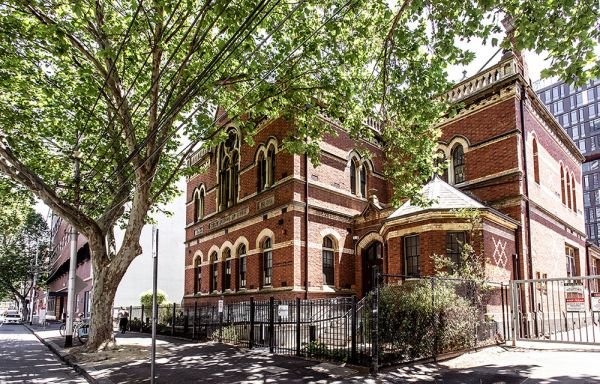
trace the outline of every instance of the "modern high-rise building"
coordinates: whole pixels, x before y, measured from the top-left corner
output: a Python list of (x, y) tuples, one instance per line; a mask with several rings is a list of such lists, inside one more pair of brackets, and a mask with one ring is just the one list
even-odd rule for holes
[(600, 241), (598, 227), (600, 223), (600, 80), (589, 81), (585, 86), (574, 87), (562, 82), (543, 81), (537, 82), (534, 86), (540, 98), (562, 126), (585, 157), (585, 161), (582, 166), (583, 176), (582, 184), (583, 188), (583, 210), (586, 226), (586, 232), (590, 242), (600, 246)]

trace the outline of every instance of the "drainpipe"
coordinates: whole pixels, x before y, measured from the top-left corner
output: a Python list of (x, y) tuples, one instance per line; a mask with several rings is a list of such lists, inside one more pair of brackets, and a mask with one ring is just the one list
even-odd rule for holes
[(305, 246), (304, 251), (305, 283), (304, 281), (305, 289), (305, 293), (304, 298), (308, 299), (309, 282), (308, 275), (309, 262), (308, 261), (309, 256), (308, 247), (308, 222), (309, 224), (308, 215), (308, 206), (309, 179), (308, 168), (308, 155), (306, 152), (304, 156), (305, 166), (305, 192), (304, 196), (305, 202), (304, 229), (305, 227), (304, 236), (304, 240)]
[[(533, 278), (531, 242), (531, 221), (530, 208), (528, 184), (527, 154), (526, 145), (526, 135), (524, 119), (524, 104), (526, 96), (526, 91), (525, 86), (521, 83), (521, 96), (519, 105), (522, 148), (524, 175), (524, 190), (526, 198), (525, 202), (526, 208), (525, 212), (526, 216), (527, 230), (527, 264), (528, 262), (527, 274), (529, 279)], [(533, 293), (533, 285), (530, 283), (530, 307), (533, 312), (534, 310)]]

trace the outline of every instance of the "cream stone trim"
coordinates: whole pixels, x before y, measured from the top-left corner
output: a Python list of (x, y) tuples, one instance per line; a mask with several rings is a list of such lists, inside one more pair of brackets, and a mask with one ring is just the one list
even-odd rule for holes
[(470, 180), (465, 181), (456, 185), (461, 187), (468, 186), (483, 182), (504, 176), (516, 174), (520, 172), (519, 168), (516, 167), (514, 168), (488, 175), (478, 178)]
[(387, 242), (390, 239), (404, 236), (410, 234), (426, 232), (431, 231), (468, 231), (472, 229), (472, 223), (440, 223), (438, 224), (433, 224), (417, 225), (402, 229), (388, 232), (385, 238)]
[(238, 258), (239, 257), (238, 252), (240, 245), (244, 244), (246, 247), (246, 253), (247, 255), (250, 247), (249, 242), (245, 236), (241, 236), (239, 237), (238, 237), (233, 245), (234, 258)]
[(513, 75), (511, 80), (508, 80), (509, 84), (493, 94), (477, 102), (470, 104), (464, 108), (463, 108), (454, 116), (450, 118), (444, 118), (437, 127), (440, 128), (451, 123), (458, 121), (478, 112), (489, 108), (507, 100), (508, 99), (516, 95), (516, 85), (517, 75)]
[(192, 268), (196, 263), (196, 261), (199, 257), (200, 259), (200, 264), (202, 264), (204, 257), (203, 258), (203, 253), (199, 250), (197, 250), (194, 254), (192, 258)]
[(361, 240), (357, 243), (356, 250), (356, 254), (358, 255), (362, 254), (363, 249), (374, 241), (378, 241), (383, 245), (381, 246), (385, 246), (384, 238), (382, 237), (380, 233), (376, 232), (371, 232), (364, 236), (363, 236)]
[(340, 247), (339, 246), (339, 242), (341, 241), (342, 237), (337, 231), (332, 228), (328, 227), (320, 231), (320, 234), (321, 238), (325, 238), (325, 237), (330, 235), (336, 239), (336, 246)]
[(256, 240), (256, 249), (262, 249), (261, 244), (263, 240), (267, 237), (271, 237), (271, 245), (273, 250), (276, 242), (275, 236), (274, 232), (270, 229), (268, 228), (264, 228), (257, 236), (255, 242)]
[(474, 144), (470, 149), (470, 150), (474, 150), (484, 148), (487, 146), (518, 136), (518, 132), (517, 131), (514, 131), (507, 133), (488, 141), (483, 142), (478, 144)]
[(229, 248), (230, 252), (230, 257), (232, 258), (235, 256), (233, 255), (234, 251), (233, 244), (228, 240), (226, 240), (221, 246), (219, 252), (219, 260), (222, 261), (227, 259), (224, 259), (224, 250), (227, 248)]
[(514, 229), (513, 232), (507, 231), (502, 231), (499, 229), (493, 226), (488, 223), (484, 222), (483, 225), (483, 230), (486, 232), (492, 233), (498, 236), (505, 238), (509, 240), (514, 240)]
[(491, 222), (502, 226), (507, 228), (511, 230), (515, 230), (520, 225), (517, 221), (511, 218), (509, 219), (498, 215), (489, 211), (483, 211), (479, 214), (481, 214), (481, 218), (485, 219)]
[(214, 252), (215, 253), (216, 251), (217, 255), (217, 260), (219, 260), (221, 259), (220, 250), (218, 246), (217, 245), (213, 245), (209, 250), (207, 253), (208, 257), (207, 262), (202, 264), (205, 265), (209, 265), (213, 263), (214, 262), (211, 258)]

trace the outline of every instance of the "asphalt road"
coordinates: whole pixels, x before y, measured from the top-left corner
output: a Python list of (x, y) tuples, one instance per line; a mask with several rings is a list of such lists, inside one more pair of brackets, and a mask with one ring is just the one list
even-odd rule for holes
[(87, 383), (86, 380), (62, 362), (25, 327), (21, 325), (0, 325), (0, 384), (27, 383), (65, 383), (69, 384), (80, 383)]

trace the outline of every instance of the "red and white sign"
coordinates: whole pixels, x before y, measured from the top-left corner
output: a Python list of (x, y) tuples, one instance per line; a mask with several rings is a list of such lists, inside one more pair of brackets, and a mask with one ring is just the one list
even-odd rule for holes
[(565, 292), (566, 308), (567, 312), (585, 312), (585, 302), (584, 289), (583, 285), (565, 285)]
[(591, 295), (591, 303), (592, 311), (596, 312), (600, 312), (600, 292), (592, 292)]

